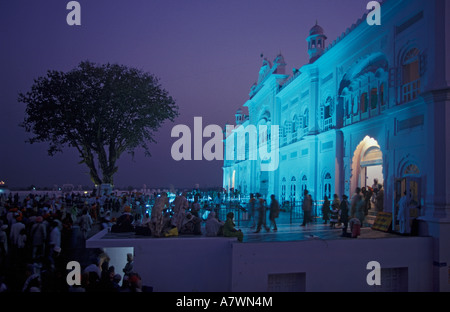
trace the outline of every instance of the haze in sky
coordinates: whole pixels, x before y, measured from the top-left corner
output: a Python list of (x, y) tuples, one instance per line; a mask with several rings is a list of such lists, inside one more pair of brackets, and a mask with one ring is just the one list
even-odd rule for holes
[(26, 187), (33, 184), (39, 187), (69, 184), (92, 186), (86, 165), (78, 163), (80, 159), (75, 149), (65, 149), (63, 153), (52, 157), (47, 155), (47, 144), (25, 144), (28, 135), (19, 125), (24, 119), (25, 105), (17, 101), (18, 94), (29, 90), (35, 78), (45, 75), (47, 70), (69, 71), (84, 60), (100, 63), (117, 63), (141, 69), (159, 77), (161, 84), (177, 102), (180, 114), (174, 123), (166, 123), (156, 134), (157, 144), (150, 144), (152, 157), (145, 157), (143, 152), (137, 151), (134, 159), (129, 155), (123, 155), (118, 162), (119, 170), (114, 179), (116, 186), (156, 187), (172, 185), (177, 188), (194, 186), (209, 187), (222, 185), (222, 161), (174, 161), (169, 150), (176, 139), (171, 137), (171, 129), (177, 124), (185, 124), (192, 128), (195, 115), (203, 118), (203, 125), (216, 124), (224, 128), (227, 122), (234, 123), (234, 114), (248, 99), (251, 86), (257, 79), (262, 62), (261, 55), (272, 61), (280, 51), (286, 60), (288, 69), (299, 68), (308, 62), (306, 38), (311, 27), (317, 23), (323, 27), (328, 38), (327, 44), (331, 43), (366, 12), (367, 1), (361, 0), (207, 0), (138, 0), (124, 1), (118, 0), (78, 1), (81, 6), (81, 26), (69, 26), (66, 21), (68, 1), (55, 0), (37, 1), (14, 0), (0, 2), (1, 47), (0, 102), (0, 178), (11, 187)]

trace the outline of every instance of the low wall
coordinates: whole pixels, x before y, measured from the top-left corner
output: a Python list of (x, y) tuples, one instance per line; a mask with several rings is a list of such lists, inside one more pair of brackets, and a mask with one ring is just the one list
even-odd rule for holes
[[(335, 291), (352, 292), (375, 291), (433, 291), (432, 268), (432, 239), (423, 237), (400, 237), (398, 238), (371, 239), (325, 240), (317, 240), (290, 242), (258, 243), (233, 244), (233, 250), (232, 291), (255, 291), (259, 292), (274, 291), (309, 291), (313, 292), (324, 291), (331, 292)], [(381, 267), (381, 286), (369, 286), (366, 281), (367, 275), (372, 271), (367, 269), (367, 264), (372, 261), (378, 261)]]
[[(302, 291), (340, 291), (349, 292), (372, 291), (433, 291), (433, 280), (432, 239), (428, 237), (406, 237), (375, 239), (350, 239), (322, 240), (318, 239), (287, 242), (238, 243), (235, 238), (213, 237), (133, 238), (103, 238), (106, 232), (102, 231), (87, 241), (86, 248), (104, 248), (111, 258), (111, 263), (121, 263), (116, 272), (121, 272), (122, 266), (131, 247), (135, 256), (135, 269), (142, 277), (144, 285), (151, 286), (155, 292), (247, 292)], [(381, 286), (369, 286), (366, 281), (367, 276), (371, 271), (366, 268), (369, 261), (378, 261), (381, 266)]]
[[(136, 272), (140, 274), (144, 285), (152, 286), (154, 292), (226, 292), (230, 290), (231, 280), (231, 245), (236, 242), (236, 238), (213, 237), (194, 237), (144, 238), (128, 239), (120, 238), (116, 239), (102, 238), (106, 233), (106, 229), (91, 238), (86, 242), (86, 248), (103, 248), (111, 258), (110, 264), (123, 263), (131, 247), (134, 253), (134, 267)], [(116, 272), (121, 273), (123, 266), (118, 266), (119, 271), (116, 266)]]

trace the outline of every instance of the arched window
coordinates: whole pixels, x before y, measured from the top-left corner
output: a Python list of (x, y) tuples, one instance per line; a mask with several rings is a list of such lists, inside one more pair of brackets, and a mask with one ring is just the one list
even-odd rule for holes
[(407, 102), (413, 100), (417, 97), (420, 92), (420, 51), (416, 48), (411, 48), (405, 55), (402, 61), (402, 96), (403, 102)]
[(367, 112), (368, 108), (368, 96), (367, 92), (365, 92), (361, 94), (360, 101), (360, 109), (361, 113), (363, 113)]
[(351, 103), (352, 110), (350, 111), (354, 114), (352, 115), (357, 115), (358, 113), (358, 106), (359, 105), (355, 104), (355, 96), (352, 96)]
[(304, 133), (308, 131), (307, 130), (309, 126), (309, 110), (310, 109), (306, 108), (303, 115), (303, 120), (302, 120), (303, 122), (302, 127), (304, 131), (303, 131)]
[(297, 115), (295, 115), (292, 122), (292, 132), (291, 141), (292, 143), (297, 141), (298, 137), (298, 129), (299, 123)]
[(325, 132), (326, 131), (332, 128), (332, 117), (334, 109), (334, 105), (333, 100), (331, 97), (327, 97), (327, 98), (325, 102), (321, 107), (321, 116), (323, 124), (323, 128)]
[(283, 127), (283, 131), (282, 144), (283, 146), (287, 144), (288, 136), (291, 129), (290, 128), (289, 122), (287, 121), (285, 121)]
[(373, 109), (371, 110), (376, 109), (378, 102), (378, 90), (375, 86), (375, 88), (372, 88), (370, 94), (370, 108)]
[(416, 164), (410, 164), (406, 166), (403, 173), (405, 175), (420, 175), (420, 171)]
[(305, 190), (307, 190), (307, 179), (306, 175), (304, 175), (302, 176), (301, 185), (301, 196), (303, 196)]
[(330, 173), (326, 173), (324, 177), (324, 184), (323, 182), (324, 188), (324, 196), (327, 196), (330, 200), (331, 196), (331, 175)]
[(380, 86), (380, 102), (381, 106), (384, 106), (385, 104), (385, 85), (383, 82)]
[(293, 176), (291, 179), (290, 196), (290, 200), (293, 204), (295, 202), (296, 196), (296, 178)]
[(284, 203), (286, 199), (286, 178), (283, 177), (282, 179), (281, 192), (281, 203)]

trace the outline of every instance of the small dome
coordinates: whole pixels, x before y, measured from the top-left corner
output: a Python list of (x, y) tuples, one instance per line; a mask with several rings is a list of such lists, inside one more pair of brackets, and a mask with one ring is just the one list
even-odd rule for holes
[(315, 35), (324, 35), (324, 31), (322, 27), (321, 26), (317, 24), (317, 23), (316, 21), (316, 25), (312, 27), (309, 33), (310, 36)]
[(243, 112), (241, 108), (238, 108), (236, 112), (236, 114), (242, 114)]
[(275, 64), (280, 64), (284, 65), (286, 64), (284, 58), (282, 54), (280, 54), (282, 53), (278, 54), (274, 61)]

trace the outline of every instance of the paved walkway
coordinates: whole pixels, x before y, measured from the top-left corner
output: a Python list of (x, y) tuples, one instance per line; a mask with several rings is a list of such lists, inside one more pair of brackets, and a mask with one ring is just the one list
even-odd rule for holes
[[(280, 213), (280, 217), (276, 221), (278, 230), (275, 233), (272, 228), (268, 233), (263, 227), (259, 233), (254, 233), (255, 229), (248, 226), (248, 222), (241, 222), (239, 228), (244, 232), (244, 242), (259, 242), (282, 241), (293, 241), (315, 239), (322, 239), (326, 240), (335, 239), (351, 239), (349, 238), (341, 237), (342, 232), (342, 228), (337, 226), (337, 225), (332, 229), (329, 224), (324, 224), (322, 219), (317, 219), (317, 221), (310, 223), (305, 226), (300, 226), (302, 220), (295, 220), (290, 224), (289, 213)], [(372, 239), (377, 238), (399, 237), (397, 234), (389, 233), (373, 230), (369, 227), (363, 227), (361, 230), (361, 236), (357, 237), (360, 239), (368, 238)], [(267, 219), (268, 224), (269, 226), (269, 220)]]
[[(336, 239), (350, 239), (352, 238), (341, 237), (342, 232), (342, 228), (336, 225), (335, 228), (331, 228), (329, 224), (323, 224), (322, 218), (305, 226), (300, 226), (302, 219), (294, 220), (291, 224), (289, 212), (282, 212), (276, 221), (278, 230), (273, 232), (272, 228), (268, 233), (263, 227), (259, 233), (255, 233), (256, 229), (251, 227), (251, 222), (245, 221), (236, 222), (236, 228), (241, 229), (244, 234), (244, 238), (243, 242), (271, 242), (294, 241), (317, 239), (327, 240)], [(361, 234), (357, 239), (375, 239), (397, 237), (399, 236), (393, 233), (389, 233), (373, 230), (369, 227), (362, 227)], [(126, 239), (134, 238), (151, 239), (156, 239), (151, 237), (138, 235), (131, 233), (108, 233), (102, 238), (107, 239), (113, 238)], [(190, 237), (200, 237), (193, 235), (181, 235), (177, 238)], [(202, 224), (202, 231), (204, 234), (204, 221)], [(269, 226), (269, 221), (267, 217), (267, 223)]]

